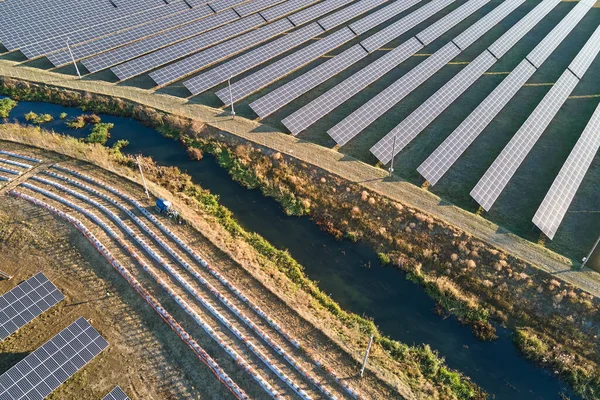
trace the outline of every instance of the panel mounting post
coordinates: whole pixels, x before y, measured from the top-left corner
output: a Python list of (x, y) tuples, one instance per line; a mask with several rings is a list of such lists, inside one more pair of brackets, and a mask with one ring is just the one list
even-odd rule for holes
[(145, 193), (147, 197), (148, 200), (150, 200), (150, 198), (146, 183), (141, 164), (141, 158), (139, 154), (136, 158), (136, 159), (139, 169), (142, 178), (143, 186), (144, 184)]
[(362, 379), (369, 355), (371, 349), (374, 336), (375, 335), (371, 334), (367, 349), (365, 355), (362, 366), (360, 372), (360, 376)]
[(394, 165), (394, 159), (396, 140), (396, 135), (394, 135), (393, 140), (392, 156), (390, 165), (389, 170), (389, 176), (391, 177), (393, 173), (394, 169), (393, 167)]
[(232, 95), (231, 82), (230, 83), (231, 78), (231, 77), (227, 79), (229, 91), (231, 108), (232, 119), (235, 119), (235, 115), (234, 104)]
[(81, 75), (73, 54), (69, 44), (69, 38), (67, 38), (66, 45), (72, 60), (74, 66), (79, 79), (81, 79)]

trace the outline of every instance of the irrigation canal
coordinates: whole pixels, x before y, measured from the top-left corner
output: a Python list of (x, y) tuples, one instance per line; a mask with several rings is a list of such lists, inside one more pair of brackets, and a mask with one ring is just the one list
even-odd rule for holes
[[(153, 157), (159, 164), (178, 167), (192, 176), (194, 182), (220, 196), (221, 203), (232, 211), (237, 221), (247, 230), (259, 233), (278, 248), (288, 249), (291, 255), (304, 266), (306, 274), (346, 310), (373, 318), (382, 333), (407, 344), (428, 344), (445, 358), (449, 366), (464, 373), (496, 399), (559, 399), (561, 393), (572, 399), (578, 398), (552, 373), (536, 366), (521, 356), (511, 340), (509, 331), (497, 326), (499, 339), (493, 342), (482, 342), (475, 338), (469, 327), (463, 326), (453, 318), (441, 318), (433, 312), (435, 304), (419, 286), (407, 280), (403, 272), (380, 264), (375, 252), (366, 245), (345, 240), (337, 241), (330, 235), (322, 231), (308, 217), (288, 217), (273, 199), (263, 196), (259, 190), (248, 190), (232, 180), (226, 171), (220, 167), (212, 156), (207, 154), (200, 162), (189, 159), (182, 145), (131, 119), (102, 115), (102, 122), (115, 123), (108, 146), (121, 138), (131, 142), (123, 151)], [(89, 129), (71, 130), (57, 117), (65, 111), (69, 118), (83, 114), (81, 110), (47, 103), (21, 102), (9, 114), (9, 120), (25, 123), (24, 114), (30, 111), (40, 114), (48, 113), (55, 117), (55, 121), (42, 125), (47, 129), (78, 137), (88, 136)]]

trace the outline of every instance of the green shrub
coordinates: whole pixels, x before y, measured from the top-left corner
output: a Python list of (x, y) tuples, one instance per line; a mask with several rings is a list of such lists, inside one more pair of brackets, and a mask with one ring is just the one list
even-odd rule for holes
[(32, 122), (38, 118), (38, 114), (37, 114), (32, 111), (28, 112), (30, 113), (25, 114), (25, 117), (26, 121)]
[(3, 98), (5, 99), (0, 99), (0, 118), (8, 118), (8, 116), (10, 112), (17, 104), (18, 103), (10, 98)]
[(67, 113), (66, 112), (62, 112), (59, 116), (60, 119), (62, 120), (66, 119), (67, 115)]
[(92, 131), (85, 140), (85, 142), (90, 143), (96, 143), (104, 145), (108, 140), (110, 136), (109, 130), (113, 128), (115, 124), (109, 123), (98, 123), (93, 127)]
[(389, 255), (385, 253), (381, 252), (377, 254), (379, 260), (382, 265), (387, 265), (391, 263), (391, 260)]

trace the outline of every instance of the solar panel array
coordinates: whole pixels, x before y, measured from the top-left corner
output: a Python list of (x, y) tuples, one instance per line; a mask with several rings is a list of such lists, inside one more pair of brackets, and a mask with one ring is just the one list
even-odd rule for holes
[(277, 39), (216, 67), (189, 80), (183, 82), (183, 84), (193, 95), (198, 94), (228, 79), (256, 66), (297, 46), (324, 32), (322, 28), (316, 22), (294, 31)]
[(411, 7), (419, 3), (422, 0), (409, 0), (405, 1), (401, 0), (396, 0), (396, 1), (362, 18), (358, 21), (356, 21), (349, 25), (350, 29), (358, 35), (365, 33), (371, 29), (396, 16), (407, 10)]
[(378, 59), (342, 82), (319, 97), (282, 120), (287, 129), (295, 135), (299, 133), (314, 123), (386, 73), (399, 64), (407, 59), (417, 51), (423, 47), (414, 37), (407, 41)]
[[(231, 56), (253, 46), (266, 41), (282, 33), (292, 29), (293, 25), (286, 19), (282, 19), (261, 27), (246, 34), (226, 41), (202, 51), (184, 59), (157, 70), (149, 74), (150, 76), (157, 85), (164, 85), (184, 77), (192, 73), (208, 66), (218, 61)], [(246, 18), (262, 18), (257, 15), (253, 15)], [(120, 66), (118, 66), (112, 69), (114, 73)]]
[(8, 400), (18, 399), (37, 400), (43, 399), (76, 373), (106, 348), (108, 344), (92, 326), (84, 318), (80, 318), (74, 322), (40, 347), (27, 356), (0, 376), (0, 398)]
[(325, 62), (303, 74), (297, 78), (276, 89), (264, 96), (253, 102), (249, 105), (256, 114), (261, 118), (265, 117), (332, 77), (338, 74), (346, 69), (350, 66), (368, 55), (368, 53), (358, 44), (357, 44)]
[(561, 223), (597, 152), (600, 147), (600, 105), (599, 105), (579, 139), (563, 165), (532, 220), (535, 225), (547, 236), (551, 239), (553, 239)]
[[(242, 31), (249, 29), (262, 22), (258, 17), (237, 21), (239, 18), (235, 12), (230, 10), (220, 13), (211, 15), (205, 18), (166, 32), (160, 35), (156, 35), (118, 48), (101, 54), (83, 61), (84, 66), (91, 72), (96, 72), (142, 55), (152, 53), (147, 57), (153, 62), (160, 59), (164, 63), (158, 55), (164, 57), (165, 54), (182, 56), (194, 51), (199, 48), (204, 47), (220, 38), (220, 34), (227, 38), (225, 31), (235, 34), (240, 31), (238, 26), (242, 25)], [(237, 22), (222, 27), (220, 31), (211, 31), (202, 35), (202, 33), (233, 21)], [(162, 52), (150, 53), (168, 45)], [(133, 63), (139, 63), (138, 59)]]
[(390, 161), (392, 157), (392, 142), (394, 137), (396, 138), (395, 153), (399, 152), (432, 122), (451, 104), (463, 93), (486, 71), (495, 63), (496, 59), (487, 50), (464, 68), (464, 73), (455, 76), (434, 95), (421, 105), (399, 124), (394, 128), (381, 140), (376, 145), (371, 148), (371, 151), (381, 162), (386, 163)]
[[(207, 16), (214, 12), (207, 6), (200, 6), (183, 13), (178, 13), (147, 24), (130, 29), (122, 31), (78, 45), (70, 45), (73, 55), (73, 59), (78, 60), (95, 55), (114, 48), (125, 45), (134, 41), (154, 35)], [(60, 66), (68, 64), (72, 61), (70, 54), (68, 50), (64, 50), (47, 56), (54, 66)]]
[(305, 47), (266, 67), (250, 75), (231, 85), (231, 94), (229, 88), (224, 88), (216, 93), (219, 98), (223, 103), (228, 104), (233, 100), (235, 102), (253, 93), (275, 81), (283, 76), (288, 74), (319, 57), (347, 42), (355, 37), (354, 33), (348, 28), (343, 28), (332, 34)]
[[(433, 95), (391, 132), (402, 131), (407, 140), (396, 142), (395, 151), (396, 155), (409, 142), (427, 127), (431, 122), (451, 105), (453, 101), (457, 98), (482, 76), (485, 71), (495, 63), (497, 54), (490, 51), (495, 44), (509, 42), (514, 44), (538, 23), (551, 10), (544, 1), (491, 45), (489, 49), (480, 55), (476, 60), (481, 58), (488, 61), (477, 64), (477, 68), (469, 66), (465, 68), (456, 76)], [(549, 35), (560, 43), (583, 16), (580, 12), (580, 7), (589, 10), (589, 6), (579, 3), (571, 11), (552, 31)], [(392, 159), (393, 133), (390, 133), (371, 148), (371, 152), (382, 162), (387, 163)], [(576, 15), (578, 19), (571, 18), (571, 15)], [(506, 52), (509, 48), (504, 47), (502, 51)], [(410, 132), (404, 132), (406, 128), (410, 128)], [(514, 27), (518, 27), (517, 31), (513, 31)], [(527, 18), (532, 15), (536, 18)], [(564, 27), (571, 27), (569, 30)]]
[(24, 47), (19, 50), (29, 59), (37, 57), (57, 51), (66, 47), (66, 39), (70, 38), (70, 45), (82, 43), (107, 34), (155, 20), (169, 14), (181, 12), (189, 9), (185, 3), (181, 2), (176, 2), (171, 5), (165, 5), (153, 8), (145, 11), (106, 21), (104, 23), (44, 40)]
[(389, 0), (361, 0), (355, 3), (321, 19), (317, 22), (326, 30), (329, 30), (341, 25), (350, 20), (384, 3)]
[(113, 390), (106, 395), (102, 400), (129, 400), (129, 398), (123, 390), (118, 386), (116, 386)]
[(417, 38), (426, 46), (454, 27), (485, 5), (491, 1), (489, 0), (471, 0), (451, 12), (443, 18), (440, 19), (416, 35)]
[(266, 21), (270, 22), (276, 19), (289, 14), (295, 11), (313, 4), (318, 2), (318, 0), (288, 0), (268, 9), (260, 12), (260, 13)]
[(367, 51), (371, 52), (379, 48), (395, 39), (442, 10), (446, 7), (455, 2), (455, 0), (433, 0), (414, 12), (384, 28), (361, 42), (361, 44)]
[(516, 171), (550, 123), (579, 81), (576, 76), (567, 70), (556, 83), (513, 137), (473, 189), (471, 195), (485, 210), (489, 210), (506, 186)]
[(352, 0), (325, 0), (314, 5), (296, 13), (295, 13), (287, 18), (296, 26), (302, 25), (308, 22), (318, 18), (343, 6), (348, 4), (352, 2)]
[[(430, 156), (417, 170), (434, 186), (485, 128), (509, 102), (536, 71), (535, 66), (526, 59), (517, 66), (460, 125)], [(559, 44), (564, 40), (570, 30), (564, 27), (574, 27), (578, 21), (565, 17), (548, 36)], [(589, 54), (592, 49), (586, 44), (586, 48), (577, 56), (571, 65), (577, 65), (582, 58)], [(599, 37), (596, 31), (588, 43), (597, 41)], [(540, 19), (544, 16), (534, 10), (536, 18)], [(571, 12), (583, 17), (577, 10), (578, 5)], [(542, 2), (538, 7), (549, 12)], [(527, 33), (521, 29), (522, 34)], [(528, 23), (533, 23), (530, 19)], [(546, 58), (550, 55), (546, 53)]]
[(6, 338), (53, 306), (61, 301), (65, 298), (60, 291), (51, 283), (43, 273), (39, 272), (0, 297), (0, 342)]
[(528, 80), (536, 70), (534, 66), (524, 59), (494, 90), (444, 141), (416, 170), (432, 185), (435, 185), (464, 152), (518, 91)]
[(280, 3), (284, 0), (255, 0), (243, 4), (234, 8), (235, 12), (242, 17), (244, 17), (268, 8)]

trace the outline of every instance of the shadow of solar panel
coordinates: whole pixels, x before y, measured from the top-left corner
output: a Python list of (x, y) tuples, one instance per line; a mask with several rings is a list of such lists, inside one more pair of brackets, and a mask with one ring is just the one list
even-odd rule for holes
[[(152, 22), (145, 25), (126, 30), (88, 42), (75, 46), (71, 46), (74, 60), (79, 60), (127, 44), (182, 25), (213, 14), (213, 11), (207, 6), (203, 5), (184, 12), (177, 13)], [(47, 56), (54, 66), (59, 67), (67, 64), (72, 61), (68, 50), (64, 50)]]
[(29, 59), (48, 54), (66, 47), (67, 35), (70, 40), (70, 46), (88, 41), (109, 34), (125, 29), (149, 22), (171, 14), (189, 10), (189, 7), (182, 1), (178, 1), (171, 4), (166, 4), (141, 12), (110, 20), (98, 25), (84, 28), (68, 34), (55, 37), (21, 48), (21, 52)]
[(4, 339), (41, 314), (65, 298), (62, 294), (46, 277), (43, 273), (39, 272), (0, 297), (0, 341)]
[(29, 400), (41, 400), (57, 388), (106, 348), (108, 344), (90, 324), (84, 318), (80, 318), (73, 323), (0, 376), (0, 398), (8, 400), (25, 398)]
[[(253, 46), (266, 41), (294, 27), (286, 18), (261, 27), (255, 30), (207, 49), (173, 64), (150, 73), (150, 76), (157, 85), (165, 85), (202, 69), (223, 59), (227, 58)], [(259, 15), (253, 15), (245, 18), (258, 18), (264, 22), (264, 20)]]
[(343, 28), (334, 33), (315, 42), (254, 73), (231, 85), (231, 94), (229, 88), (224, 88), (216, 93), (223, 103), (229, 104), (232, 98), (234, 102), (239, 100), (260, 89), (303, 66), (332, 50), (351, 40), (355, 37), (354, 33), (348, 28)]
[(379, 48), (400, 36), (456, 1), (454, 0), (434, 0), (420, 8), (367, 38), (360, 43), (367, 51), (371, 52)]
[[(117, 64), (121, 63), (168, 46), (162, 51), (148, 57), (159, 59), (163, 53), (187, 55), (200, 46), (204, 46), (214, 40), (214, 35), (221, 36), (217, 33), (211, 33), (210, 30), (239, 19), (233, 10), (229, 10), (222, 13), (211, 15), (205, 18), (163, 33), (129, 44), (82, 61), (83, 65), (91, 72), (96, 72)], [(223, 28), (219, 33), (224, 34), (223, 30), (235, 30), (240, 24), (246, 25), (247, 21)], [(134, 61), (135, 65), (149, 64), (145, 58)], [(121, 69), (130, 69), (127, 65)]]
[(295, 135), (299, 133), (317, 121), (350, 98), (378, 79), (393, 68), (408, 58), (417, 51), (423, 47), (414, 37), (407, 41), (378, 59), (309, 103), (281, 121), (286, 127), (286, 128)]
[(122, 389), (118, 386), (116, 386), (113, 390), (106, 395), (102, 400), (129, 400), (129, 398)]

